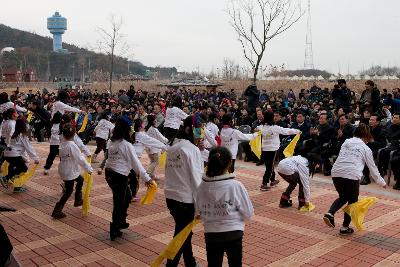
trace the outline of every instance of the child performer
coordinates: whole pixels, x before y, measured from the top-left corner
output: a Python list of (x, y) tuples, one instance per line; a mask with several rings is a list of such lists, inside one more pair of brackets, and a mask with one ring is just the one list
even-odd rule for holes
[(93, 170), (89, 163), (88, 163), (78, 147), (73, 140), (75, 135), (75, 127), (71, 124), (65, 124), (62, 129), (63, 139), (60, 144), (60, 162), (58, 169), (59, 174), (64, 182), (64, 187), (65, 189), (61, 198), (57, 204), (56, 204), (51, 216), (56, 219), (61, 219), (67, 216), (62, 212), (63, 208), (73, 191), (74, 184), (76, 181), (74, 207), (78, 207), (83, 204), (82, 195), (83, 178), (80, 174), (82, 168), (90, 174)]
[(62, 116), (60, 112), (58, 112), (53, 116), (52, 120), (52, 124), (50, 142), (50, 150), (48, 156), (46, 160), (46, 163), (44, 167), (44, 175), (48, 175), (50, 169), (53, 163), (56, 156), (59, 155), (60, 135), (60, 126), (61, 118)]
[(131, 198), (130, 192), (128, 188), (128, 175), (132, 169), (139, 174), (141, 178), (145, 180), (146, 186), (150, 186), (152, 181), (139, 160), (136, 154), (133, 146), (130, 142), (130, 127), (128, 121), (122, 118), (118, 118), (114, 127), (113, 133), (107, 146), (108, 150), (108, 156), (105, 167), (105, 172), (106, 180), (112, 191), (113, 195), (113, 204), (112, 221), (110, 224), (110, 239), (113, 240), (118, 237), (122, 237), (121, 229), (126, 229), (130, 225), (126, 222), (127, 212)]
[(280, 140), (279, 135), (295, 135), (301, 132), (296, 129), (285, 128), (275, 125), (274, 120), (274, 113), (270, 112), (264, 112), (264, 125), (259, 125), (256, 129), (261, 131), (262, 139), (262, 157), (264, 161), (266, 169), (263, 178), (262, 184), (260, 187), (260, 191), (268, 191), (272, 185), (273, 187), (280, 182), (275, 179), (274, 164), (276, 154), (280, 146)]
[(164, 125), (164, 131), (165, 137), (171, 141), (175, 136), (177, 133), (182, 121), (183, 120), (188, 117), (188, 113), (187, 115), (182, 109), (182, 98), (179, 96), (175, 96), (172, 102), (172, 107), (168, 107), (166, 111), (166, 115)]
[(197, 192), (196, 203), (196, 214), (199, 214), (204, 226), (207, 257), (208, 266), (222, 266), (224, 252), (227, 252), (228, 261), (228, 265), (232, 267), (236, 267), (242, 266), (242, 242), (245, 225), (245, 220), (249, 219), (254, 213), (254, 209), (248, 194), (243, 184), (235, 179), (235, 174), (229, 172), (231, 161), (231, 153), (226, 147), (217, 147), (210, 151), (206, 176), (203, 176), (203, 182), (201, 183)]
[(315, 166), (312, 158), (309, 153), (311, 151), (311, 147), (306, 145), (307, 143), (300, 149), (299, 154), (301, 155), (289, 157), (284, 159), (279, 162), (277, 169), (278, 174), (289, 184), (286, 190), (282, 195), (280, 201), (279, 207), (283, 208), (292, 207), (292, 202), (290, 198), (291, 194), (294, 190), (298, 184), (299, 185), (298, 202), (298, 209), (304, 206), (308, 206), (310, 201), (311, 194), (310, 185), (310, 169), (312, 170)]
[[(366, 164), (369, 169), (371, 174), (371, 175), (376, 182), (378, 184), (385, 188), (386, 188), (386, 183), (380, 174), (374, 162), (373, 155), (371, 149), (366, 145), (372, 138), (369, 128), (366, 124), (360, 123), (354, 133), (354, 137), (346, 140), (341, 147), (339, 155), (332, 168), (332, 178), (335, 188), (339, 195), (339, 198), (334, 201), (331, 206), (329, 211), (323, 217), (324, 221), (328, 226), (333, 228), (335, 227), (334, 216), (337, 211), (345, 204), (351, 204), (358, 201), (360, 181), (363, 175), (363, 170)], [(352, 218), (345, 212), (343, 224), (340, 230), (340, 235), (349, 235), (355, 232), (349, 226)]]
[(231, 152), (232, 158), (232, 162), (230, 166), (230, 173), (234, 173), (235, 161), (237, 155), (239, 141), (249, 141), (253, 139), (257, 138), (258, 133), (250, 134), (244, 134), (238, 130), (232, 128), (234, 124), (233, 117), (231, 114), (224, 114), (222, 118), (223, 127), (220, 134), (221, 140), (221, 146), (225, 147)]
[[(8, 174), (0, 180), (2, 184), (5, 188), (9, 180), (22, 173), (27, 171), (28, 168), (23, 157), (26, 151), (30, 157), (37, 165), (39, 162), (39, 158), (37, 155), (35, 150), (29, 141), (26, 121), (24, 117), (19, 117), (15, 123), (15, 130), (11, 137), (8, 147), (4, 152), (4, 158), (9, 164), (8, 170)], [(15, 187), (13, 192), (25, 192), (27, 189), (20, 187)]]
[[(159, 141), (164, 144), (168, 144), (168, 139), (161, 134), (159, 130), (155, 127), (155, 121), (156, 117), (154, 115), (150, 114), (147, 118), (148, 123), (146, 127), (146, 131), (147, 135)], [(150, 163), (148, 167), (147, 168), (147, 172), (153, 179), (157, 180), (154, 174), (154, 172), (159, 162), (159, 158), (162, 150), (154, 147), (149, 147), (148, 149), (148, 153), (150, 161)]]
[(108, 138), (109, 138), (110, 132), (114, 127), (114, 124), (107, 120), (107, 117), (105, 113), (101, 113), (103, 114), (100, 114), (100, 120), (94, 131), (95, 131), (96, 137), (96, 144), (97, 146), (95, 151), (93, 155), (93, 162), (95, 162), (97, 158), (97, 156), (103, 149), (104, 155), (106, 152), (106, 146)]
[[(194, 137), (192, 123), (192, 117), (189, 117), (184, 120), (184, 124), (180, 128), (175, 138), (171, 140), (171, 145), (167, 151), (167, 161), (165, 171), (165, 186), (164, 190), (167, 206), (175, 222), (175, 226), (174, 237), (189, 224), (195, 217), (195, 203), (198, 186), (200, 185), (203, 172), (203, 162), (199, 148), (194, 145)], [(181, 248), (178, 252), (173, 260), (168, 260), (166, 266), (169, 267), (174, 267), (178, 266), (181, 256), (183, 255), (185, 266), (197, 266), (196, 260), (193, 255), (191, 240), (192, 234), (191, 232)]]
[[(163, 143), (156, 139), (151, 137), (146, 134), (143, 122), (141, 119), (136, 119), (134, 122), (134, 132), (132, 135), (132, 140), (133, 146), (138, 157), (140, 159), (145, 149), (145, 148), (150, 149), (166, 150), (167, 146)], [(130, 179), (129, 184), (132, 194), (133, 201), (138, 201), (138, 198), (136, 196), (139, 186), (138, 179), (136, 174), (133, 169), (129, 176)], [(147, 172), (153, 180), (154, 179), (154, 175)]]

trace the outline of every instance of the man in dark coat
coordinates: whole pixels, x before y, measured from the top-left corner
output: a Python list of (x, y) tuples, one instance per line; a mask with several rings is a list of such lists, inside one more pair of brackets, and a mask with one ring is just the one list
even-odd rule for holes
[(344, 113), (349, 113), (351, 110), (351, 93), (350, 89), (347, 88), (346, 81), (343, 79), (339, 79), (338, 82), (338, 87), (335, 87), (332, 92), (332, 97), (334, 101), (335, 107), (336, 111), (337, 110), (341, 108), (346, 112)]
[(248, 86), (243, 95), (247, 97), (247, 104), (250, 114), (254, 112), (255, 112), (256, 108), (258, 105), (259, 104), (260, 92), (257, 88), (256, 84), (251, 84), (253, 85)]
[(360, 100), (361, 107), (362, 111), (366, 109), (368, 109), (373, 113), (375, 113), (379, 111), (381, 107), (381, 102), (380, 93), (379, 89), (376, 88), (374, 82), (370, 80), (369, 80), (365, 82), (365, 87), (366, 89), (362, 92)]

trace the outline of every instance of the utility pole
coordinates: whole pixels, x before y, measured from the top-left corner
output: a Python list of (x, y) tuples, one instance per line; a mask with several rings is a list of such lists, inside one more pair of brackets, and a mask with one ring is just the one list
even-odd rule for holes
[(73, 63), (72, 70), (72, 83), (76, 82), (75, 81), (75, 63)]
[(314, 69), (313, 49), (312, 41), (312, 37), (311, 18), (311, 5), (310, 0), (308, 0), (307, 22), (307, 26), (306, 43), (305, 54), (304, 69)]
[(89, 54), (88, 63), (88, 78), (90, 82), (91, 80), (91, 59)]

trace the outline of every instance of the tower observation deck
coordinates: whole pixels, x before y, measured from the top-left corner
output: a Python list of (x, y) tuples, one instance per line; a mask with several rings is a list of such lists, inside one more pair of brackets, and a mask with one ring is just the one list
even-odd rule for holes
[(62, 48), (62, 36), (65, 32), (66, 29), (67, 31), (67, 20), (66, 18), (61, 16), (59, 12), (56, 11), (53, 16), (47, 18), (47, 28), (53, 36), (53, 51), (56, 52), (67, 52), (67, 50)]

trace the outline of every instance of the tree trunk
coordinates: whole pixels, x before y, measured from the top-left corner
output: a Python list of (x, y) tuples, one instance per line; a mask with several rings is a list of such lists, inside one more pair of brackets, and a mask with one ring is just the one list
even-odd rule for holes
[(258, 67), (254, 69), (253, 76), (253, 80), (252, 78), (253, 83), (256, 83), (257, 79), (258, 71)]
[(110, 73), (109, 84), (109, 88), (110, 96), (112, 96), (112, 84), (113, 74), (114, 56), (112, 52), (111, 57)]

